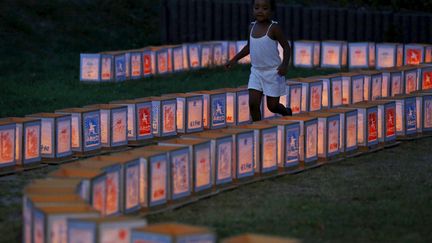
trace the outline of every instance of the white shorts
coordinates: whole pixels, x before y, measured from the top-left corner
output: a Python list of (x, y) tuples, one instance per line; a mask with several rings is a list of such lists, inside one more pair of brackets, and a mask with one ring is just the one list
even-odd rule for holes
[(261, 91), (267, 96), (274, 97), (278, 97), (282, 96), (286, 94), (286, 90), (285, 77), (281, 76), (276, 72), (278, 72), (277, 68), (257, 68), (251, 67), (251, 73), (249, 79), (248, 85), (248, 89), (252, 89), (256, 90)]

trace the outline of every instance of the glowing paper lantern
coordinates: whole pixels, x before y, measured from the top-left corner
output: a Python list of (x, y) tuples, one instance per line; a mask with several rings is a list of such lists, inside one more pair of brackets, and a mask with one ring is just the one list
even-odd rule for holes
[(358, 113), (358, 134), (357, 132), (358, 144), (359, 146), (370, 147), (378, 144), (379, 139), (378, 114), (378, 108), (376, 104), (372, 104), (363, 102), (362, 103), (354, 104), (348, 108), (353, 108), (357, 109)]
[[(248, 41), (246, 40), (239, 40), (241, 41), (236, 41), (237, 45), (236, 49), (237, 53), (239, 52), (247, 45)], [(238, 62), (241, 64), (250, 64), (251, 62), (250, 55), (248, 55), (244, 57)]]
[(16, 143), (16, 137), (15, 139), (16, 131), (16, 125), (14, 122), (4, 121), (0, 121), (0, 168), (14, 166), (16, 162), (15, 155), (16, 147), (15, 149)]
[(334, 76), (329, 78), (330, 83), (329, 88), (330, 86), (330, 102), (331, 102), (329, 107), (333, 107), (331, 108), (342, 106), (343, 104), (343, 81), (341, 76)]
[(131, 51), (129, 55), (130, 61), (129, 59), (130, 67), (130, 78), (133, 79), (139, 79), (143, 77), (143, 73), (142, 68), (143, 68), (142, 59), (142, 52), (141, 52), (137, 50), (133, 50), (135, 51)]
[(380, 143), (386, 143), (391, 142), (396, 140), (396, 105), (395, 101), (389, 100), (379, 100), (368, 103), (371, 104), (377, 105), (378, 109), (378, 137)]
[(204, 103), (202, 95), (196, 95), (180, 93), (174, 93), (162, 95), (162, 97), (169, 98), (175, 98), (177, 101), (177, 106), (176, 123), (178, 133), (186, 133), (202, 131), (203, 129), (203, 109)]
[[(41, 142), (41, 123), (40, 119), (34, 118), (28, 118), (13, 117), (4, 119), (6, 123), (10, 122), (16, 124), (15, 133), (15, 159), (17, 165), (24, 166), (40, 162), (41, 160), (40, 146)], [(9, 137), (11, 132), (9, 130), (8, 136), (4, 135), (6, 140), (11, 141)]]
[(318, 112), (312, 112), (307, 114), (312, 117), (316, 117), (318, 120), (318, 157), (322, 159), (327, 159), (335, 156), (340, 153), (340, 130), (341, 126), (340, 121), (340, 115), (336, 113)]
[(322, 102), (323, 84), (322, 79), (321, 81), (319, 77), (312, 77), (301, 80), (302, 88), (302, 111), (306, 112), (309, 111), (314, 111), (321, 110), (322, 108)]
[(128, 124), (127, 120), (128, 116), (128, 107), (126, 106), (111, 104), (98, 104), (94, 105), (89, 105), (84, 107), (87, 108), (99, 109), (100, 113), (101, 144), (102, 147), (107, 148), (117, 147), (127, 145), (128, 137)]
[(348, 52), (348, 57), (349, 69), (371, 68), (376, 66), (375, 65), (375, 43), (371, 42), (358, 42), (354, 43), (349, 43), (348, 46), (349, 51)]
[(152, 122), (152, 132), (155, 137), (162, 137), (176, 135), (177, 133), (176, 123), (177, 107), (177, 102), (175, 98), (155, 97), (151, 97), (147, 98), (143, 98), (135, 99), (135, 101), (140, 102), (151, 100), (152, 104), (152, 116), (151, 114)]
[(221, 91), (226, 92), (226, 121), (227, 125), (236, 125), (247, 124), (251, 123), (251, 120), (249, 106), (249, 91), (245, 88), (226, 88), (222, 89), (214, 90), (215, 91)]
[(431, 63), (432, 61), (432, 45), (425, 44), (425, 52), (424, 63)]
[(343, 41), (323, 41), (321, 44), (321, 67), (324, 68), (341, 68), (347, 65), (347, 43)]
[(172, 72), (172, 51), (171, 47), (167, 46), (163, 46), (165, 47), (160, 47), (154, 48), (155, 53), (156, 57), (156, 68), (157, 74), (164, 74)]
[(334, 74), (330, 75), (318, 76), (316, 78), (322, 81), (323, 85), (322, 92), (322, 108), (327, 108), (331, 107), (332, 101), (332, 94), (331, 79), (340, 77), (339, 76), (339, 74)]
[(210, 43), (201, 43), (200, 45), (201, 53), (200, 57), (201, 61), (201, 66), (202, 68), (209, 67), (213, 65), (213, 55), (212, 57), (213, 51), (213, 45)]
[(421, 71), (420, 78), (419, 78), (421, 83), (420, 84), (421, 90), (423, 90), (432, 89), (432, 67), (424, 67), (420, 69), (422, 70)]
[(411, 95), (400, 95), (400, 96), (385, 98), (389, 100), (394, 100), (396, 103), (396, 136), (404, 136), (411, 135), (417, 133), (417, 126), (419, 117), (418, 114), (416, 97)]
[(220, 91), (197, 91), (189, 93), (194, 95), (199, 94), (203, 96), (204, 103), (203, 116), (203, 120), (204, 128), (209, 129), (213, 129), (222, 128), (226, 127), (226, 92)]
[(171, 223), (169, 224), (157, 224), (146, 226), (148, 227), (133, 229), (132, 232), (132, 238), (131, 243), (152, 242), (180, 243), (181, 242), (197, 242), (216, 243), (216, 236), (208, 228), (200, 227)]
[(223, 66), (226, 61), (226, 56), (224, 53), (224, 48), (222, 43), (216, 42), (213, 45), (213, 51), (212, 55), (213, 59), (213, 65), (218, 66)]
[(224, 239), (222, 239), (221, 243), (257, 243), (261, 242), (276, 243), (300, 243), (300, 241), (298, 240), (285, 238), (270, 236), (251, 234), (247, 233), (249, 234), (244, 234)]
[(299, 122), (283, 120), (279, 119), (275, 119), (266, 121), (261, 121), (258, 123), (278, 125), (278, 167), (285, 168), (294, 167), (299, 165), (300, 157), (299, 143), (300, 137), (300, 126)]
[(169, 164), (169, 173), (168, 177), (169, 183), (168, 200), (177, 200), (185, 198), (191, 195), (192, 187), (192, 164), (188, 147), (170, 146), (161, 146), (153, 145), (151, 146), (146, 146), (146, 150), (166, 152), (168, 154)]
[(364, 77), (362, 74), (356, 73), (343, 73), (342, 75), (341, 73), (343, 85), (343, 103), (346, 104), (358, 103), (364, 100)]
[(320, 58), (320, 42), (316, 41), (298, 40), (300, 41), (294, 41), (294, 48), (293, 52), (294, 60), (294, 66), (297, 67), (301, 67), (310, 68), (319, 66)]
[(240, 51), (242, 50), (237, 48), (237, 42), (233, 41), (229, 41), (228, 44), (228, 60), (230, 60)]
[(287, 87), (288, 92), (289, 96), (289, 105), (291, 109), (293, 114), (298, 114), (301, 112), (302, 104), (302, 99), (303, 101), (302, 94), (302, 85), (299, 83), (295, 84), (288, 84)]
[(40, 113), (27, 116), (37, 118), (41, 120), (41, 154), (42, 158), (47, 159), (56, 159), (68, 157), (72, 155), (71, 142), (71, 115), (66, 115), (51, 113)]
[(390, 95), (388, 96), (395, 96), (399, 94), (403, 94), (403, 85), (402, 72), (400, 69), (396, 68), (397, 69), (391, 69), (389, 70), (390, 74)]
[(197, 69), (201, 68), (201, 63), (200, 45), (198, 44), (188, 44), (188, 57), (189, 57), (188, 61), (188, 65), (190, 69)]
[(140, 101), (134, 100), (120, 100), (111, 102), (111, 104), (116, 104), (120, 105), (127, 106), (127, 139), (133, 142), (145, 140), (153, 137), (152, 118), (152, 103), (150, 99), (140, 99)]
[(233, 140), (233, 164), (232, 168), (233, 170), (232, 175), (234, 179), (240, 179), (249, 178), (254, 175), (254, 163), (255, 165), (254, 156), (254, 131), (245, 129), (239, 129), (232, 127), (227, 129), (209, 130), (209, 132), (219, 133), (226, 135), (231, 135)]
[(357, 149), (357, 133), (358, 127), (357, 122), (358, 118), (357, 109), (349, 108), (338, 108), (322, 110), (329, 113), (336, 113), (340, 115), (340, 151), (345, 153), (353, 151)]
[(378, 43), (380, 44), (376, 44), (376, 69), (381, 69), (385, 68), (398, 67), (402, 65), (403, 61), (403, 46), (402, 44), (394, 43)]
[(405, 44), (404, 49), (404, 65), (408, 65), (412, 64), (413, 65), (417, 65), (423, 62), (424, 62), (425, 52), (425, 46), (421, 44)]
[(212, 166), (214, 162), (212, 162), (211, 157), (210, 140), (202, 139), (181, 139), (177, 138), (175, 139), (167, 140), (158, 144), (164, 146), (174, 146), (187, 147), (189, 150), (189, 157), (191, 158), (192, 162), (193, 188), (194, 192), (200, 192), (209, 189), (213, 186), (212, 179)]
[(428, 132), (432, 131), (432, 92), (428, 92), (428, 93), (417, 94), (417, 98), (418, 102), (417, 103), (421, 102), (421, 106), (422, 108), (420, 113), (421, 115), (421, 124), (422, 132)]
[(142, 63), (143, 67), (142, 69), (143, 77), (148, 77), (152, 75), (156, 74), (156, 56), (154, 51), (150, 48), (146, 48), (142, 49)]
[(405, 94), (409, 94), (415, 91), (419, 90), (418, 77), (418, 73), (417, 68), (411, 67), (404, 67), (402, 68), (401, 68), (403, 72), (403, 85), (405, 88)]
[(252, 124), (248, 125), (243, 125), (235, 127), (241, 129), (254, 129), (254, 143), (258, 146), (255, 146), (254, 159), (256, 161), (255, 166), (255, 172), (259, 174), (273, 172), (277, 171), (278, 165), (278, 129), (277, 125), (269, 124)]
[(118, 82), (124, 81), (128, 79), (130, 76), (130, 55), (131, 54), (120, 51), (116, 52), (107, 52), (103, 54), (111, 55), (113, 56), (114, 64), (114, 80)]
[(235, 166), (233, 162), (233, 152), (234, 148), (232, 135), (221, 133), (204, 132), (200, 133), (196, 133), (182, 136), (183, 138), (188, 139), (192, 139), (197, 138), (206, 139), (211, 141), (211, 160), (214, 161), (212, 170), (213, 171), (212, 178), (213, 184), (217, 185), (221, 185), (231, 183), (233, 178), (233, 167)]
[(100, 113), (98, 109), (90, 108), (68, 108), (66, 109), (57, 110), (55, 113), (62, 114), (70, 114), (72, 118), (72, 151), (79, 153), (97, 152), (101, 147), (101, 134), (100, 117)]
[(364, 75), (364, 100), (367, 101), (375, 100), (382, 97), (383, 86), (383, 82), (382, 73), (379, 71), (361, 71), (360, 74)]
[(91, 82), (99, 82), (101, 78), (100, 77), (100, 54), (80, 54), (80, 81)]
[(93, 209), (89, 206), (84, 204), (79, 205), (53, 206), (36, 206), (34, 210), (33, 217), (33, 242), (67, 242), (67, 220), (73, 218), (85, 218), (98, 217), (99, 215), (97, 211)]
[(299, 116), (287, 116), (279, 118), (280, 119), (290, 121), (295, 121), (300, 123), (299, 147), (300, 162), (301, 161), (305, 163), (308, 164), (317, 160), (318, 158), (317, 150), (318, 146), (318, 119), (314, 117), (298, 115)]
[(180, 45), (176, 46), (173, 46), (172, 49), (172, 68), (173, 72), (177, 72), (187, 70), (187, 66), (185, 62), (187, 62), (187, 58), (185, 61), (185, 49)]
[(146, 219), (137, 218), (117, 217), (113, 218), (96, 218), (74, 219), (69, 219), (67, 223), (68, 227), (67, 231), (69, 243), (91, 243), (106, 242), (131, 243), (131, 232), (133, 228), (143, 227), (147, 225)]

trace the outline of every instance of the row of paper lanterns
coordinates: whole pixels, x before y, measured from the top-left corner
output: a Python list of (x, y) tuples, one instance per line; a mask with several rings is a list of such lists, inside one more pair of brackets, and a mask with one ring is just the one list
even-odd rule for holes
[[(139, 79), (150, 76), (201, 68), (223, 65), (246, 45), (247, 41), (213, 41), (188, 44), (153, 47), (148, 47), (140, 49), (92, 54), (80, 54), (80, 80), (86, 82), (124, 81), (130, 79)], [(316, 67), (340, 69), (346, 67), (353, 69), (372, 68), (381, 69), (432, 62), (432, 45), (426, 44), (407, 44), (362, 42), (350, 43), (343, 41), (300, 41), (293, 42), (292, 62), (294, 67), (312, 68)], [(241, 60), (241, 63), (250, 63), (249, 56)], [(279, 44), (279, 52), (282, 58), (283, 52)]]
[[(393, 142), (397, 136), (406, 136), (428, 132), (432, 130), (432, 91), (412, 89), (410, 94), (403, 94), (383, 98), (381, 81), (381, 96), (363, 95), (363, 101), (352, 102), (353, 98), (347, 98), (348, 103), (343, 102), (344, 89), (350, 94), (358, 92), (353, 90), (356, 85), (353, 78), (345, 80), (347, 73), (333, 75), (341, 77), (335, 81), (329, 76), (289, 80), (287, 85), (288, 95), (284, 98), (293, 108), (294, 86), (300, 83), (299, 90), (304, 96), (300, 97), (299, 111), (304, 111), (292, 117), (281, 117), (250, 124), (249, 115), (247, 121), (239, 120), (243, 112), (248, 113), (248, 104), (239, 104), (247, 101), (247, 91), (243, 88), (180, 94), (113, 102), (121, 105), (98, 105), (85, 108), (64, 109), (39, 120), (31, 120), (16, 126), (12, 121), (17, 118), (3, 120), (1, 124), (2, 151), (13, 150), (14, 139), (4, 143), (3, 138), (15, 134), (15, 127), (22, 131), (24, 148), (23, 159), (37, 151), (38, 131), (54, 131), (42, 126), (44, 119), (50, 120), (50, 128), (69, 127), (61, 125), (62, 119), (68, 120), (71, 128), (66, 133), (74, 136), (69, 144), (78, 153), (87, 153), (99, 149), (103, 142), (108, 142), (108, 147), (128, 145), (128, 138), (138, 139), (146, 133), (153, 137), (176, 135), (182, 128), (187, 133), (182, 136), (159, 141), (158, 145), (154, 145), (106, 156), (96, 157), (65, 165), (50, 174), (48, 179), (31, 184), (24, 192), (24, 236), (35, 239), (43, 239), (47, 242), (57, 242), (52, 237), (62, 242), (67, 233), (88, 227), (80, 226), (74, 230), (69, 228), (67, 218), (98, 216), (113, 216), (166, 206), (170, 202), (182, 200), (199, 193), (209, 193), (213, 187), (223, 186), (269, 173), (277, 173), (278, 169), (289, 169), (303, 163), (307, 166), (319, 160), (326, 160), (335, 156), (348, 154), (355, 151), (360, 147), (370, 147)], [(79, 195), (79, 198), (71, 196), (72, 205), (55, 206), (60, 199), (48, 199), (47, 204), (39, 204), (31, 199), (30, 194), (45, 195), (64, 193)], [(363, 86), (372, 91), (374, 77), (367, 78), (371, 73), (363, 73)], [(333, 97), (323, 107), (326, 81), (328, 96), (335, 97), (340, 91), (342, 102), (334, 102)], [(60, 142), (61, 129), (51, 135), (53, 141)], [(428, 66), (419, 66), (414, 70), (421, 73)], [(318, 110), (310, 109), (317, 102), (322, 108)], [(54, 145), (52, 151), (65, 152)], [(399, 70), (401, 77), (406, 77), (403, 70)], [(39, 139), (43, 151), (46, 146)], [(401, 83), (407, 83), (408, 79), (402, 78)], [(335, 87), (339, 86), (338, 80), (342, 83), (338, 91)], [(233, 113), (229, 117), (230, 107)], [(385, 72), (380, 72), (382, 79)], [(200, 133), (205, 128), (210, 130)], [(226, 128), (228, 123), (234, 125)], [(102, 127), (111, 128), (104, 131)]]
[[(0, 120), (0, 168), (38, 163), (42, 160), (57, 160), (78, 154), (79, 155), (126, 146), (134, 143), (138, 144), (156, 137), (164, 137), (212, 129), (223, 128), (230, 125), (240, 125), (250, 123), (248, 91), (246, 87), (170, 94), (159, 97), (152, 97), (115, 101), (110, 104), (91, 105), (83, 108), (58, 109), (55, 113), (39, 113), (23, 117), (4, 118)], [(432, 66), (420, 65), (374, 71), (362, 71), (304, 78), (295, 78), (287, 80), (287, 94), (281, 97), (281, 102), (292, 109), (294, 114), (317, 111), (326, 108), (332, 108), (367, 101), (372, 101), (385, 97), (392, 97), (432, 88)], [(263, 120), (277, 117), (267, 109), (265, 99), (261, 109)], [(430, 121), (426, 119), (425, 124), (429, 126)]]

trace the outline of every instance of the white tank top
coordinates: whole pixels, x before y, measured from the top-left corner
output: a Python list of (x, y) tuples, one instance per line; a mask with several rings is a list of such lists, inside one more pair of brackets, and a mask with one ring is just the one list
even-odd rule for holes
[(250, 32), (250, 53), (251, 63), (253, 67), (258, 68), (277, 68), (281, 64), (281, 60), (279, 54), (277, 41), (271, 39), (268, 35), (268, 33), (272, 25), (277, 22), (272, 21), (265, 35), (259, 38), (252, 37), (253, 30), (255, 26), (256, 22), (254, 22)]

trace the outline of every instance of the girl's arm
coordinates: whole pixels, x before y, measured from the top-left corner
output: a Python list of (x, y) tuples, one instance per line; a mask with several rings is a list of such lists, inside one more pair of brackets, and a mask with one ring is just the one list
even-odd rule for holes
[(286, 75), (287, 72), (290, 59), (290, 54), (291, 52), (289, 44), (283, 33), (283, 32), (281, 28), (278, 24), (274, 24), (272, 29), (274, 34), (275, 39), (279, 42), (283, 49), (283, 58), (282, 63), (278, 68), (278, 74), (282, 76)]
[[(230, 60), (225, 65), (226, 68), (230, 68), (240, 60), (246, 56), (250, 54), (249, 43), (249, 39), (248, 37), (247, 44), (247, 45), (243, 47), (241, 51), (238, 53)], [(250, 33), (252, 26), (252, 24), (249, 29), (249, 35), (250, 37)]]

